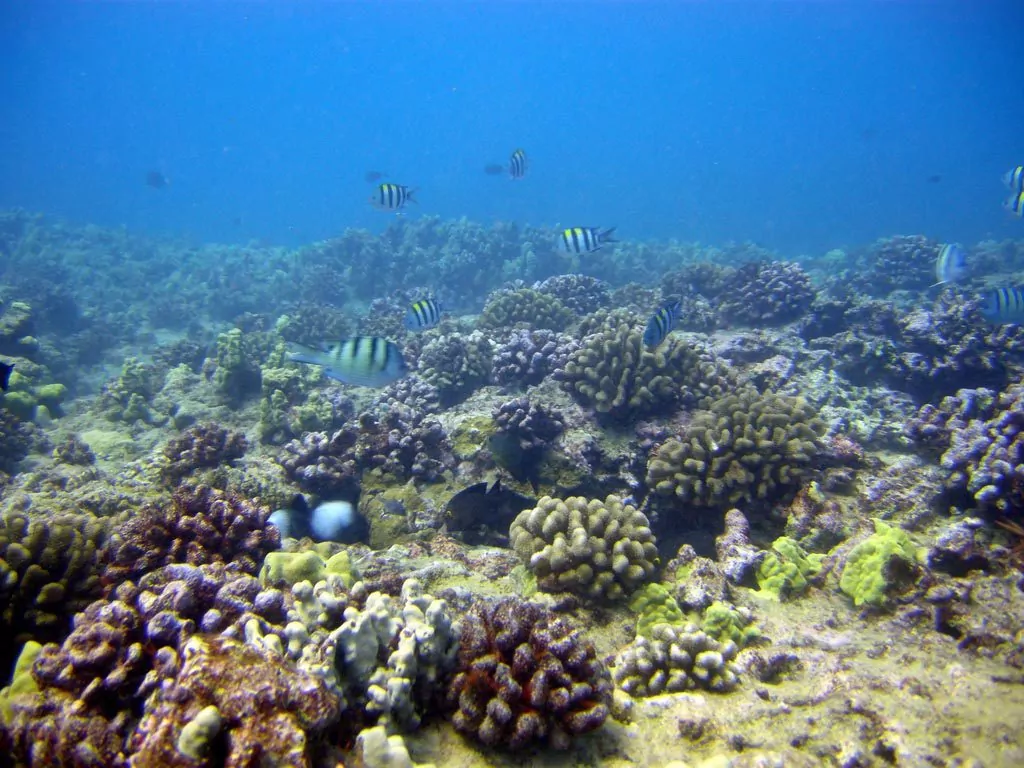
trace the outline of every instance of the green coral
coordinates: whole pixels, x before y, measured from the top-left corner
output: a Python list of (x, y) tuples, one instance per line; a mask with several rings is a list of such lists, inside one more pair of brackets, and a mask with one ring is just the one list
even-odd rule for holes
[(492, 295), (482, 311), (477, 323), (479, 328), (502, 328), (525, 327), (532, 329), (564, 330), (574, 319), (573, 312), (555, 297), (530, 288), (524, 288), (515, 290), (498, 292)]
[(643, 586), (631, 595), (629, 606), (630, 610), (637, 614), (636, 627), (636, 634), (640, 636), (651, 637), (654, 627), (660, 624), (682, 625), (685, 621), (685, 616), (673, 596), (664, 585), (657, 583), (651, 583)]
[(758, 639), (761, 635), (759, 630), (752, 625), (752, 618), (748, 609), (741, 609), (723, 601), (716, 601), (705, 609), (701, 623), (701, 629), (709, 636), (720, 642), (731, 641), (741, 648)]
[[(11, 372), (8, 382), (8, 389), (0, 397), (0, 405), (24, 421), (38, 419), (41, 407), (51, 416), (62, 416), (62, 405), (67, 395), (67, 388), (61, 383), (37, 383), (39, 375), (45, 375), (45, 368), (36, 365), (30, 366), (22, 366)], [(27, 375), (21, 371), (28, 367), (33, 375)]]
[(323, 542), (310, 549), (291, 552), (270, 552), (266, 556), (259, 574), (259, 580), (264, 586), (289, 587), (304, 581), (315, 584), (331, 575), (340, 578), (343, 583), (350, 587), (359, 579), (359, 574), (347, 550), (338, 551), (332, 555), (329, 550), (330, 542)]
[(10, 685), (0, 690), (0, 725), (11, 722), (13, 713), (11, 703), (17, 695), (36, 693), (39, 689), (31, 673), (31, 669), (43, 646), (38, 642), (30, 640), (25, 643), (20, 652), (15, 663)]
[(667, 441), (653, 453), (648, 463), (647, 482), (660, 497), (675, 497), (689, 505), (726, 509), (754, 500), (770, 500), (796, 488), (821, 449), (820, 437), (826, 428), (812, 406), (800, 398), (774, 394), (760, 394), (751, 387), (720, 398), (712, 402), (707, 410), (698, 411), (681, 436)]
[(536, 575), (539, 587), (546, 591), (572, 591), (592, 599), (619, 599), (632, 592), (652, 576), (658, 562), (656, 543), (646, 516), (613, 494), (603, 500), (572, 497), (562, 500), (546, 496), (539, 500), (536, 507), (521, 512), (512, 523), (509, 534), (512, 547)]
[(772, 549), (762, 561), (757, 574), (757, 578), (760, 594), (775, 600), (783, 600), (803, 592), (809, 584), (808, 580), (819, 573), (824, 555), (806, 553), (795, 540), (787, 537), (781, 537), (772, 544)]
[(164, 378), (158, 366), (144, 363), (134, 357), (129, 357), (124, 360), (119, 377), (108, 384), (99, 402), (99, 410), (110, 420), (131, 423), (138, 421), (148, 424), (160, 425), (166, 422), (168, 418), (153, 408), (153, 399), (162, 388)]
[(215, 354), (216, 368), (213, 377), (213, 383), (218, 393), (224, 401), (230, 404), (238, 404), (259, 387), (260, 379), (259, 360), (267, 358), (273, 349), (266, 337), (255, 334), (244, 334), (240, 328), (234, 328), (218, 335)]
[(879, 519), (874, 519), (875, 533), (855, 546), (848, 554), (841, 575), (839, 585), (841, 591), (853, 600), (856, 606), (866, 605), (880, 607), (885, 605), (891, 592), (912, 578), (917, 570), (917, 563), (924, 551), (915, 545), (906, 532)]
[(628, 421), (681, 404), (694, 404), (707, 397), (721, 397), (730, 385), (731, 378), (727, 370), (708, 353), (677, 338), (671, 338), (654, 350), (646, 348), (642, 341), (642, 333), (626, 321), (586, 337), (582, 347), (571, 355), (560, 375), (564, 386), (578, 402), (614, 419)]

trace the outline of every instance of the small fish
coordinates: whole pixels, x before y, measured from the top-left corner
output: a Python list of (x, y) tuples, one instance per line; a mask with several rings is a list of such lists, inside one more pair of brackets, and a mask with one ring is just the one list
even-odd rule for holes
[(11, 364), (0, 362), (0, 390), (7, 391), (9, 386), (9, 380), (12, 372), (13, 372), (15, 364)]
[(1024, 218), (1024, 190), (1013, 195), (1004, 202), (1004, 207), (1019, 218)]
[(1004, 184), (1013, 192), (1017, 193), (1024, 192), (1024, 166), (1019, 165), (1004, 174), (1002, 178)]
[(563, 251), (576, 254), (596, 252), (605, 244), (619, 242), (611, 236), (615, 232), (615, 227), (603, 230), (597, 227), (576, 227), (563, 230), (560, 236), (560, 246)]
[(383, 172), (375, 171), (369, 171), (365, 173), (364, 178), (366, 182), (371, 183), (375, 182), (387, 176), (387, 174)]
[(527, 159), (525, 151), (518, 147), (511, 155), (508, 170), (512, 179), (520, 179), (525, 176), (527, 168)]
[(681, 304), (677, 299), (662, 306), (650, 318), (643, 335), (643, 343), (647, 348), (652, 349), (658, 347), (673, 329), (681, 309)]
[(370, 197), (370, 203), (380, 210), (391, 211), (397, 211), (402, 209), (410, 202), (417, 202), (413, 196), (416, 190), (407, 186), (391, 183), (381, 183)]
[(347, 384), (369, 387), (383, 387), (403, 377), (408, 371), (408, 367), (400, 350), (394, 342), (378, 337), (357, 336), (325, 345), (321, 350), (293, 344), (294, 351), (288, 353), (288, 359), (293, 362), (323, 366), (325, 376)]
[(932, 184), (936, 184), (941, 182), (943, 178), (941, 174), (934, 174), (927, 177), (927, 182)]
[(958, 244), (944, 244), (940, 249), (936, 260), (935, 271), (937, 281), (932, 287), (948, 283), (955, 283), (963, 279), (967, 274), (966, 251)]
[(441, 304), (433, 299), (424, 299), (415, 302), (409, 307), (404, 320), (404, 327), (410, 331), (420, 331), (436, 327), (439, 323), (444, 310)]
[(161, 172), (156, 170), (152, 170), (146, 173), (145, 181), (148, 186), (155, 189), (164, 189), (170, 185), (170, 179)]
[(1019, 323), (1024, 321), (1024, 287), (1003, 287), (995, 290), (988, 294), (987, 300), (980, 313), (990, 322), (995, 323)]
[(500, 175), (504, 173), (506, 169), (504, 165), (500, 164), (490, 164), (484, 167), (485, 174), (490, 175)]

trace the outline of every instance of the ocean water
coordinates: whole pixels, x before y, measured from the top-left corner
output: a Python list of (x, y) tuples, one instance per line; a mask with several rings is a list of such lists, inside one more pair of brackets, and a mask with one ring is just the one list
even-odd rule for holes
[[(925, 232), (939, 239), (1001, 239), (1018, 231), (1000, 208), (999, 175), (1019, 160), (1024, 103), (1020, 82), (1022, 6), (1016, 1), (940, 2), (364, 2), (51, 2), (9, 3), (0, 15), (0, 98), (5, 107), (0, 136), (0, 206), (44, 211), (77, 221), (224, 242), (261, 241), (296, 244), (329, 237), (350, 226), (382, 228), (388, 220), (366, 207), (366, 171), (386, 171), (391, 179), (420, 189), (420, 205), (410, 213), (551, 225), (613, 225), (631, 239), (751, 240), (793, 256), (862, 243), (896, 232)], [(519, 184), (484, 176), (482, 166), (504, 161), (517, 145), (528, 149), (532, 173)], [(150, 168), (166, 174), (172, 185), (159, 193), (141, 183)]]
[[(297, 768), (543, 768), (581, 765), (614, 768), (1020, 768), (1024, 760), (1024, 220), (1004, 210), (1004, 173), (1024, 163), (1023, 2), (13, 2), (0, 11), (0, 768), (287, 766)], [(416, 200), (395, 212), (376, 211), (368, 199), (379, 181), (414, 187)], [(524, 179), (484, 172), (519, 148), (529, 157)]]

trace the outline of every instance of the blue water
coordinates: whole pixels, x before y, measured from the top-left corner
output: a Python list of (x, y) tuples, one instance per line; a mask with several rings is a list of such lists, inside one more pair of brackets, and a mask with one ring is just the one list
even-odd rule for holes
[[(620, 237), (698, 240), (712, 243), (750, 239), (793, 256), (912, 231), (964, 242), (1021, 235), (1024, 225), (1003, 212), (1000, 174), (1024, 160), (1024, 87), (1022, 83), (1024, 2), (1008, 2), (402, 3), (52, 3), (6, 2), (0, 15), (0, 207), (18, 206), (85, 222), (206, 240), (298, 243), (331, 236), (350, 226), (382, 229), (392, 217), (369, 208), (365, 171), (384, 170), (397, 182), (418, 187), (420, 204), (409, 213), (545, 224), (618, 226)], [(532, 161), (529, 177), (518, 182), (482, 174), (484, 164), (504, 161), (516, 146), (525, 147)], [(143, 184), (148, 169), (162, 170), (173, 184), (160, 192)]]

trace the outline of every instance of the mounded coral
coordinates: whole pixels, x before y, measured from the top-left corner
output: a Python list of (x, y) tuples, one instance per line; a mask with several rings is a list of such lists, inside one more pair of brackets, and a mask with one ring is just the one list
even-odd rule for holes
[(706, 397), (721, 397), (734, 379), (726, 367), (706, 352), (678, 339), (671, 338), (654, 350), (647, 349), (642, 343), (642, 333), (626, 321), (585, 338), (582, 348), (572, 354), (563, 369), (557, 374), (564, 386), (581, 404), (592, 407), (599, 413), (618, 420), (634, 420), (646, 414), (680, 405), (692, 405)]
[(918, 571), (918, 561), (922, 559), (924, 550), (916, 546), (905, 531), (876, 518), (874, 533), (856, 545), (848, 553), (840, 576), (839, 587), (858, 607), (864, 605), (883, 607), (894, 590), (913, 580)]
[(725, 509), (752, 500), (768, 500), (795, 489), (822, 449), (821, 437), (825, 428), (813, 408), (801, 399), (775, 394), (760, 394), (755, 390), (748, 388), (713, 401), (708, 410), (698, 411), (679, 437), (669, 439), (650, 456), (647, 468), (647, 483), (661, 497), (674, 497), (688, 505)]
[(543, 741), (557, 748), (566, 748), (574, 737), (594, 730), (602, 726), (610, 711), (612, 688), (610, 678), (589, 640), (581, 632), (537, 604), (509, 598), (491, 604), (475, 603), (464, 618), (458, 657), (458, 670), (448, 687), (447, 704), (454, 711), (453, 724), (458, 731), (491, 746), (516, 750)]
[(597, 309), (609, 306), (611, 302), (610, 286), (604, 281), (591, 276), (579, 274), (564, 274), (551, 277), (533, 285), (534, 289), (557, 299), (577, 316), (587, 315)]
[(451, 405), (467, 397), (477, 388), (486, 384), (491, 374), (493, 353), (493, 345), (489, 338), (479, 330), (469, 334), (457, 333), (444, 334), (432, 339), (423, 346), (418, 363), (418, 371), (423, 380), (437, 388), (443, 404)]
[(168, 463), (163, 469), (163, 475), (169, 482), (174, 483), (200, 469), (210, 469), (230, 464), (244, 455), (249, 445), (243, 433), (229, 430), (214, 423), (193, 426), (177, 437), (171, 439), (162, 451)]
[(809, 309), (815, 295), (809, 276), (800, 265), (793, 262), (770, 261), (749, 263), (739, 267), (728, 282), (727, 289), (723, 292), (719, 313), (722, 318), (743, 323), (759, 325), (784, 323), (797, 318)]
[(110, 521), (87, 514), (51, 514), (35, 517), (19, 512), (7, 512), (0, 520), (0, 662), (0, 668), (7, 669), (18, 647), (28, 639), (44, 642), (57, 639), (67, 632), (72, 617), (100, 594), (99, 553), (109, 532)]
[(477, 323), (479, 328), (512, 328), (522, 325), (534, 329), (564, 330), (574, 319), (574, 313), (552, 295), (528, 288), (497, 292), (492, 295), (484, 307)]
[(580, 348), (580, 344), (573, 336), (545, 329), (533, 330), (517, 329), (497, 346), (493, 357), (492, 380), (499, 385), (523, 387), (538, 384), (549, 374), (563, 367), (571, 354)]
[(619, 599), (629, 594), (653, 575), (658, 559), (656, 544), (646, 516), (614, 495), (609, 495), (604, 501), (573, 496), (561, 501), (547, 496), (540, 499), (535, 508), (520, 513), (510, 527), (510, 544), (536, 576), (540, 588), (547, 591), (572, 591), (593, 599)]
[(276, 526), (266, 524), (270, 509), (255, 506), (238, 496), (201, 485), (194, 487), (182, 485), (175, 492), (169, 505), (146, 507), (115, 530), (105, 548), (103, 577), (109, 585), (127, 579), (135, 579), (164, 565), (175, 563), (201, 564), (223, 563), (233, 570), (255, 575), (259, 570), (266, 554), (280, 547), (280, 538)]
[(677, 693), (699, 688), (715, 692), (728, 692), (738, 683), (738, 675), (732, 662), (738, 651), (737, 645), (731, 640), (719, 642), (692, 624), (681, 628), (666, 624), (653, 627), (650, 637), (638, 636), (626, 650), (616, 656), (611, 668), (616, 685), (630, 695), (642, 697), (668, 693)]

